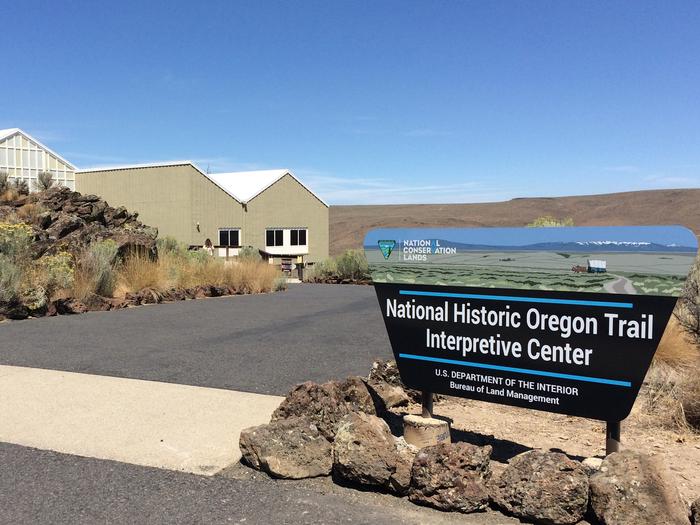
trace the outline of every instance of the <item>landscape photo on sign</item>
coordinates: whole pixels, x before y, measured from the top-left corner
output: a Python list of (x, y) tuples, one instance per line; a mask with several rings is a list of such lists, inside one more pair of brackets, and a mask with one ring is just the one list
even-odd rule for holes
[[(368, 232), (363, 245), (399, 371), (407, 386), (421, 390), (617, 422), (628, 415), (697, 253), (697, 239), (691, 231), (679, 226), (612, 226), (608, 227), (379, 229)], [(391, 252), (382, 246), (390, 238), (395, 243)]]

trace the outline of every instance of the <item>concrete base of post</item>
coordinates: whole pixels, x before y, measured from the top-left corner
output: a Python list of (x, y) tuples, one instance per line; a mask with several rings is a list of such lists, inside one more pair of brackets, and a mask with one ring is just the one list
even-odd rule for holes
[(449, 423), (445, 420), (433, 418), (427, 418), (416, 415), (407, 415), (403, 417), (404, 429), (404, 438), (406, 442), (419, 448), (436, 445), (442, 443), (451, 443), (450, 430)]

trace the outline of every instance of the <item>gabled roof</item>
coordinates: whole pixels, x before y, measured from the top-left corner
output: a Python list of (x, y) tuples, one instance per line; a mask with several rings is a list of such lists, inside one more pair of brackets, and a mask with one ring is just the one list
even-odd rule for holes
[(298, 179), (294, 175), (289, 169), (276, 169), (274, 170), (263, 170), (207, 174), (206, 176), (225, 191), (241, 202), (246, 203), (250, 201), (288, 174), (291, 177), (303, 187), (323, 204), (328, 207), (327, 203), (312, 191)]
[(27, 133), (18, 128), (9, 128), (0, 130), (0, 141), (10, 137), (16, 134), (19, 134), (23, 136), (27, 139), (37, 144), (38, 146), (57, 158), (70, 167), (73, 170), (77, 170), (76, 166), (60, 155)]
[(133, 169), (171, 167), (189, 165), (214, 184), (240, 203), (247, 203), (263, 192), (282, 178), (287, 175), (294, 179), (312, 195), (328, 208), (327, 203), (305, 185), (287, 169), (263, 170), (236, 172), (220, 173), (216, 174), (206, 173), (197, 166), (193, 161), (186, 160), (126, 165), (79, 170), (79, 173), (91, 173), (107, 171), (115, 171)]

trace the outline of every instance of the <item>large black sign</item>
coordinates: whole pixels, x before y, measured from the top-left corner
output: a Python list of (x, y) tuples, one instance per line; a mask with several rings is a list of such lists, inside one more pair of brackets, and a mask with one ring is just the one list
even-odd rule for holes
[(625, 419), (631, 409), (676, 301), (672, 297), (623, 296), (614, 300), (608, 295), (598, 294), (511, 290), (487, 291), (477, 288), (440, 287), (375, 283), (376, 291), (402, 379), (408, 387), (422, 390), (522, 407), (612, 421)]
[(491, 402), (610, 421), (620, 421), (629, 415), (697, 250), (694, 234), (681, 227), (588, 228), (487, 230), (492, 239), (502, 232), (500, 246), (464, 241), (482, 230), (379, 230), (368, 233), (365, 246), (378, 299), (402, 380), (410, 388)]

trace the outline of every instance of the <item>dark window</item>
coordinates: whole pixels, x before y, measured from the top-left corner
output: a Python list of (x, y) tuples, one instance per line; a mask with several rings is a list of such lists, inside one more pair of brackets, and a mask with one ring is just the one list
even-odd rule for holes
[(219, 229), (219, 245), (225, 247), (240, 247), (240, 229)]
[(307, 244), (306, 239), (307, 229), (293, 229), (290, 231), (291, 235), (291, 245), (296, 246), (304, 246)]
[(270, 247), (279, 246), (283, 246), (283, 229), (272, 229), (266, 231), (266, 246), (272, 246)]

